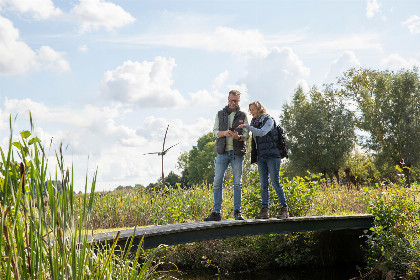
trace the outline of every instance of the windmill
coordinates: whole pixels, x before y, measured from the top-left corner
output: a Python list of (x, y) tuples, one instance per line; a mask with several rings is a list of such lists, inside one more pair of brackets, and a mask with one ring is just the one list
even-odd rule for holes
[(163, 142), (162, 151), (158, 152), (152, 152), (143, 154), (143, 155), (152, 154), (157, 154), (157, 155), (162, 157), (162, 182), (164, 187), (165, 185), (165, 181), (163, 165), (164, 160), (164, 156), (169, 150), (170, 149), (175, 146), (179, 144), (180, 143), (175, 144), (171, 146), (165, 150), (165, 146), (166, 138), (169, 126), (170, 125), (168, 125), (166, 130)]

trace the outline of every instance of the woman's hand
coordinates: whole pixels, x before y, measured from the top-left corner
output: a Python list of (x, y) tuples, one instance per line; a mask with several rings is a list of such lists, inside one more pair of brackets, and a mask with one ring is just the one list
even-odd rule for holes
[(245, 128), (246, 126), (246, 124), (240, 124), (240, 125), (236, 127), (238, 128)]

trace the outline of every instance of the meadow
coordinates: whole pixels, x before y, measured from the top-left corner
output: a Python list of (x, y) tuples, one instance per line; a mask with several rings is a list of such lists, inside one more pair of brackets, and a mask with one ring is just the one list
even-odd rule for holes
[[(367, 213), (375, 215), (375, 227), (364, 234), (365, 267), (360, 267), (360, 275), (369, 274), (371, 278), (362, 279), (378, 279), (392, 275), (404, 276), (406, 280), (420, 278), (419, 211), (419, 184), (414, 184), (408, 189), (402, 180), (395, 183), (387, 182), (356, 188), (352, 186), (336, 184), (327, 184), (320, 174), (308, 174), (304, 177), (297, 177), (290, 179), (282, 176), (282, 182), (288, 201), (291, 216), (336, 215)], [(155, 256), (166, 270), (195, 271), (208, 271), (206, 273), (229, 274), (252, 270), (264, 270), (276, 268), (319, 267), (334, 265), (334, 258), (326, 259), (320, 233), (315, 232), (233, 238), (164, 247)], [(211, 185), (203, 184), (188, 189), (176, 188), (154, 189), (138, 188), (96, 193), (92, 208), (91, 225), (95, 232), (121, 228), (200, 221), (213, 210), (213, 190)], [(258, 173), (253, 170), (244, 180), (242, 210), (246, 218), (252, 218), (259, 212), (260, 204)], [(231, 181), (227, 180), (224, 195), (222, 219), (233, 219), (233, 186)], [(270, 189), (270, 216), (274, 216), (280, 211), (275, 192)], [(82, 199), (75, 199), (80, 203)]]
[[(177, 223), (200, 221), (212, 211), (213, 203), (213, 188), (211, 184), (204, 184), (185, 189), (179, 187), (175, 188), (155, 189), (138, 188), (110, 191), (96, 192), (91, 217), (91, 227), (96, 230)], [(307, 178), (296, 177), (291, 180), (283, 178), (283, 184), (288, 200), (290, 214), (294, 216), (366, 213), (367, 205), (362, 200), (363, 190), (349, 189), (340, 185), (326, 185), (319, 175), (308, 174)], [(252, 218), (257, 215), (260, 209), (260, 199), (258, 174), (255, 170), (249, 174), (248, 182), (243, 187), (243, 197), (242, 210), (246, 218)], [(223, 202), (222, 219), (233, 219), (233, 186), (229, 180), (225, 184)], [(272, 204), (270, 208), (271, 216), (275, 216), (279, 208), (274, 190), (270, 190), (270, 200)], [(76, 196), (75, 201), (81, 210), (83, 196)]]
[[(186, 189), (180, 187), (147, 189), (143, 188), (102, 192), (96, 192), (96, 175), (91, 182), (85, 181), (85, 194), (74, 194), (74, 175), (72, 169), (65, 169), (64, 159), (60, 149), (56, 155), (58, 167), (53, 179), (47, 172), (48, 163), (46, 153), (39, 140), (28, 131), (22, 131), (19, 136), (19, 141), (13, 143), (11, 135), (7, 149), (1, 149), (0, 208), (2, 233), (0, 237), (0, 279), (156, 279), (169, 277), (168, 271), (216, 271), (218, 275), (250, 270), (261, 270), (270, 267), (282, 268), (311, 266), (316, 267), (331, 264), (320, 255), (321, 249), (318, 232), (285, 234), (224, 239), (173, 246), (144, 251), (139, 247), (135, 254), (116, 254), (115, 243), (103, 249), (87, 242), (87, 236), (95, 232), (120, 228), (200, 221), (212, 211), (213, 197), (212, 185), (202, 184)], [(360, 275), (366, 274), (364, 279), (379, 279), (387, 277), (402, 277), (406, 279), (418, 279), (420, 275), (420, 260), (419, 229), (420, 222), (419, 185), (415, 183), (408, 189), (403, 181), (367, 185), (358, 189), (336, 184), (326, 184), (319, 174), (308, 174), (304, 177), (281, 178), (292, 216), (369, 213), (375, 216), (375, 226), (365, 233), (365, 267), (360, 269)], [(255, 170), (244, 177), (242, 209), (246, 218), (252, 218), (259, 212), (260, 200), (258, 175)], [(228, 179), (226, 183), (222, 215), (223, 219), (233, 219), (233, 197), (232, 182)], [(279, 209), (275, 193), (270, 190), (270, 215), (275, 216)], [(62, 186), (59, 192), (57, 181)]]

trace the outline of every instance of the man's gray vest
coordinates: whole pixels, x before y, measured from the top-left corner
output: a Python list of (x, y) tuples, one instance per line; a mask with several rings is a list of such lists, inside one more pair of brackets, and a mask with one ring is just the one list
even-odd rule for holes
[[(227, 106), (223, 109), (218, 112), (219, 126), (219, 131), (224, 131), (229, 129), (228, 124), (228, 118), (232, 110)], [(241, 109), (238, 107), (232, 123), (232, 128), (236, 130), (240, 136), (244, 133), (242, 128), (236, 128), (241, 124), (243, 124), (247, 114), (239, 110)], [(238, 141), (233, 138), (234, 155), (241, 156), (245, 155), (246, 151), (246, 143), (243, 141)], [(225, 151), (226, 143), (226, 137), (221, 137), (216, 139), (216, 152), (222, 155)]]

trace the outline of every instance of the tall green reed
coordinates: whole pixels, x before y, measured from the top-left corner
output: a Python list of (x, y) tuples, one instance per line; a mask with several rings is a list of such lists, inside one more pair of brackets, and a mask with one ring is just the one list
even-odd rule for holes
[[(99, 248), (88, 239), (90, 219), (94, 198), (97, 172), (96, 170), (90, 185), (86, 177), (85, 184), (85, 193), (82, 197), (80, 211), (75, 211), (73, 170), (65, 167), (61, 145), (56, 155), (57, 165), (53, 181), (48, 174), (48, 157), (40, 140), (29, 131), (22, 131), (18, 141), (13, 142), (12, 122), (10, 118), (10, 137), (7, 149), (0, 148), (1, 157), (0, 168), (0, 214), (1, 218), (0, 251), (0, 279), (145, 279), (156, 276), (156, 266), (152, 261), (158, 249), (152, 252), (144, 263), (139, 263), (138, 259), (144, 252), (140, 245), (133, 260), (128, 253), (115, 255), (115, 243), (108, 247)], [(58, 187), (59, 179), (61, 183), (61, 192)], [(32, 118), (31, 127), (33, 132)]]

